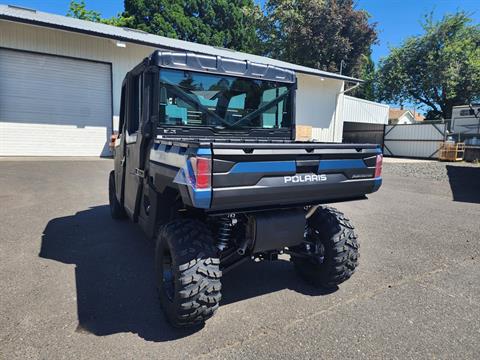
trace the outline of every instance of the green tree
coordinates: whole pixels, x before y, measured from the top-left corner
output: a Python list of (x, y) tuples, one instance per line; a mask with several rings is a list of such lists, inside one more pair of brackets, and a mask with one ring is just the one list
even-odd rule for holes
[(125, 0), (125, 11), (123, 16), (132, 19), (130, 26), (147, 32), (163, 36), (241, 51), (254, 52), (258, 50), (259, 44), (256, 27), (256, 23), (262, 15), (259, 7), (251, 0), (192, 0), (188, 1), (180, 0)]
[(92, 10), (87, 10), (86, 5), (84, 0), (78, 1), (72, 0), (70, 2), (69, 9), (67, 13), (67, 16), (90, 21), (97, 22), (101, 22), (101, 15), (99, 12)]
[(259, 6), (254, 4), (253, 0), (192, 0), (188, 1), (178, 0), (124, 0), (125, 11), (115, 17), (107, 19), (102, 18), (100, 12), (87, 9), (84, 0), (71, 0), (67, 16), (117, 26), (124, 26), (138, 29), (153, 34), (199, 43), (253, 53), (258, 52), (261, 46), (259, 37), (257, 33), (257, 26), (264, 15)]
[(261, 28), (262, 40), (266, 41), (266, 53), (276, 58), (306, 66), (339, 73), (341, 61), (344, 60), (343, 74), (357, 76), (364, 61), (364, 57), (369, 55), (371, 46), (377, 39), (376, 24), (369, 24), (369, 14), (365, 11), (355, 9), (353, 0), (268, 0), (265, 7), (266, 17)]
[(97, 11), (93, 10), (88, 10), (84, 0), (79, 1), (75, 0), (71, 0), (69, 5), (69, 9), (66, 16), (94, 22), (98, 22), (110, 25), (117, 26), (125, 26), (129, 27), (133, 23), (133, 19), (131, 17), (127, 17), (122, 14), (109, 18), (102, 18), (101, 13)]
[(368, 99), (373, 99), (373, 81), (374, 65), (370, 58), (371, 46), (377, 39), (375, 24), (369, 24), (369, 15), (364, 11), (355, 9), (353, 0), (269, 0), (263, 10), (251, 0), (124, 0), (125, 9), (123, 13), (110, 19), (102, 19), (99, 12), (86, 9), (84, 1), (71, 0), (68, 16), (119, 26), (126, 26), (162, 36), (269, 56), (302, 65), (335, 72), (340, 71), (340, 65), (343, 60), (343, 74), (365, 78), (367, 82), (355, 94)]
[(424, 31), (423, 35), (408, 38), (400, 47), (391, 49), (391, 53), (380, 62), (378, 74), (378, 95), (380, 100), (399, 103), (414, 102), (422, 104), (426, 109), (428, 118), (432, 119), (439, 118), (447, 119), (451, 117), (452, 107), (480, 100), (480, 28), (478, 24), (472, 26), (472, 21), (464, 11), (451, 15), (446, 15), (439, 21), (434, 21), (431, 14), (427, 16), (423, 25)]
[(357, 97), (372, 101), (376, 101), (375, 78), (376, 74), (375, 65), (372, 59), (370, 54), (368, 55), (362, 55), (358, 71), (356, 75), (361, 79), (365, 81), (362, 85), (353, 91), (352, 95)]

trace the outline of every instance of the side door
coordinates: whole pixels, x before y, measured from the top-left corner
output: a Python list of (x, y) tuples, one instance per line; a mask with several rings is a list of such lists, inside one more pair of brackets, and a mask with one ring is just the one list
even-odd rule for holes
[(126, 109), (126, 93), (127, 87), (126, 82), (122, 85), (121, 96), (120, 112), (119, 121), (119, 125), (117, 137), (115, 141), (114, 148), (114, 162), (115, 176), (116, 192), (117, 198), (123, 205), (124, 193), (125, 163), (125, 143)]
[(143, 72), (139, 72), (130, 76), (127, 85), (127, 109), (125, 129), (125, 167), (124, 206), (126, 211), (131, 218), (134, 218), (137, 197), (143, 178), (143, 172), (139, 171), (139, 167), (141, 155), (141, 135), (140, 131), (141, 127), (141, 121), (143, 114)]

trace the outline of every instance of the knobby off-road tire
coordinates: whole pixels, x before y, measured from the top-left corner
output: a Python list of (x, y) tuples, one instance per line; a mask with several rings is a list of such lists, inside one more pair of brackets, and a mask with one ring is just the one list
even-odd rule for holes
[(292, 257), (295, 267), (298, 272), (306, 281), (315, 286), (329, 289), (334, 288), (351, 277), (358, 265), (359, 253), (359, 244), (353, 226), (345, 215), (332, 207), (319, 207), (316, 211), (307, 221), (307, 241), (314, 243), (314, 254), (307, 258), (303, 257)]
[(199, 325), (212, 316), (219, 306), (221, 298), (221, 272), (219, 268), (220, 262), (217, 250), (214, 245), (213, 238), (208, 228), (202, 223), (196, 220), (188, 219), (178, 219), (168, 223), (161, 228), (157, 237), (155, 256), (157, 283), (161, 305), (169, 322), (176, 327), (186, 327)]
[(113, 219), (122, 219), (126, 218), (126, 215), (125, 211), (123, 207), (118, 200), (116, 196), (115, 177), (114, 171), (112, 170), (109, 175), (109, 203), (111, 215)]

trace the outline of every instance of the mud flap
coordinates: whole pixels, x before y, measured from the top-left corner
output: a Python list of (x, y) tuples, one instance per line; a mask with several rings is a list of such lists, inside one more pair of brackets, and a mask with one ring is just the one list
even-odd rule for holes
[(289, 209), (284, 210), (259, 212), (251, 216), (249, 225), (250, 235), (254, 240), (253, 253), (271, 250), (277, 250), (292, 246), (299, 245), (304, 240), (304, 236), (306, 221), (304, 209)]

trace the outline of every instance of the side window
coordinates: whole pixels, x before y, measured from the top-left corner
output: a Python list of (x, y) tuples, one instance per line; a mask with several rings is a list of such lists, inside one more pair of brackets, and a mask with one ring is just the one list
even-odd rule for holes
[(143, 86), (142, 81), (142, 73), (141, 75), (136, 76), (131, 79), (129, 97), (129, 115), (127, 127), (129, 134), (133, 134), (137, 132), (139, 128), (140, 121), (142, 113), (142, 90)]
[[(261, 115), (262, 123), (262, 128), (275, 128), (289, 126), (288, 124), (282, 125), (284, 119), (286, 115), (286, 107), (287, 101), (283, 100), (276, 105), (267, 110)], [(280, 87), (273, 89), (268, 89), (263, 91), (262, 100), (260, 106), (264, 106), (264, 105), (282, 95), (287, 91), (287, 87)]]
[(126, 105), (125, 97), (126, 89), (126, 85), (122, 86), (121, 94), (120, 111), (119, 121), (118, 128), (118, 133), (120, 136), (123, 132), (123, 129), (125, 121)]

